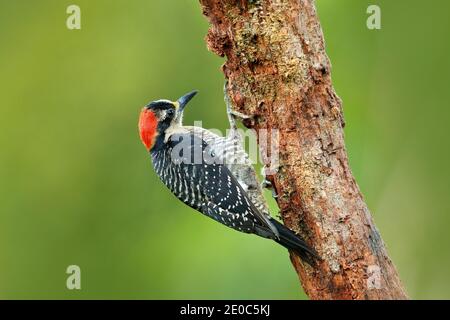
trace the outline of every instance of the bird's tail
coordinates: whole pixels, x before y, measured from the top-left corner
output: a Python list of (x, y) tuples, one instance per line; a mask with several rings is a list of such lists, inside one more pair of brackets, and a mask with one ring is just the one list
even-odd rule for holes
[(314, 266), (317, 259), (321, 259), (315, 250), (308, 246), (305, 241), (298, 236), (292, 231), (284, 225), (273, 219), (271, 221), (278, 231), (279, 235), (279, 239), (275, 239), (276, 243), (277, 242), (286, 248), (293, 251), (299, 255), (302, 260), (312, 266)]

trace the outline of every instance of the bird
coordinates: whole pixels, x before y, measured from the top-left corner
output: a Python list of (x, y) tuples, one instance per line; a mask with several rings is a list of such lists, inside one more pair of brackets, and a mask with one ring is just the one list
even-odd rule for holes
[[(239, 138), (234, 135), (221, 139), (216, 135), (208, 130), (198, 127), (183, 126), (182, 122), (184, 110), (189, 101), (196, 95), (198, 91), (191, 91), (175, 101), (161, 99), (150, 102), (140, 112), (138, 126), (140, 138), (151, 158), (154, 170), (164, 185), (172, 192), (174, 196), (193, 209), (226, 226), (235, 230), (273, 240), (289, 250), (293, 251), (305, 262), (311, 266), (320, 258), (316, 251), (311, 247), (300, 237), (281, 223), (271, 217), (267, 209), (261, 203), (262, 192), (258, 189), (252, 198), (248, 192), (247, 180), (245, 175), (239, 176), (240, 169), (246, 171), (251, 165), (245, 152), (242, 147), (234, 147), (238, 152), (237, 160), (241, 159), (242, 163), (235, 162), (230, 164), (225, 161), (224, 147), (230, 146), (230, 141), (239, 142)], [(253, 169), (251, 179), (257, 180)], [(229, 118), (231, 120), (229, 104), (227, 104)]]

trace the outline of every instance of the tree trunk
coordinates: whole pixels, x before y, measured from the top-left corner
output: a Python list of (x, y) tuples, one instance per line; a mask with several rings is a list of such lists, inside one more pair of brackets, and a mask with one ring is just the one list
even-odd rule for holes
[[(304, 290), (311, 299), (408, 299), (400, 280), (349, 167), (343, 136), (344, 123), (341, 102), (332, 85), (330, 75), (330, 63), (326, 54), (322, 32), (313, 0), (200, 0), (204, 14), (209, 19), (210, 27), (206, 40), (209, 49), (219, 55), (228, 57), (222, 69), (228, 81), (228, 93), (236, 111), (253, 117), (243, 123), (257, 132), (261, 129), (279, 129), (279, 167), (276, 173), (268, 177), (279, 196), (277, 200), (282, 218), (286, 225), (303, 236), (317, 251), (323, 259), (314, 269), (302, 263), (298, 257), (291, 253), (291, 260), (301, 280)], [(260, 143), (261, 153), (266, 155), (270, 150)]]

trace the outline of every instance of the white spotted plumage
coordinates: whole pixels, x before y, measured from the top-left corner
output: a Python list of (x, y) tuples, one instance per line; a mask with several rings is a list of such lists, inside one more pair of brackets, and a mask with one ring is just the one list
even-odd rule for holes
[[(175, 196), (188, 205), (200, 211), (206, 215), (232, 228), (246, 232), (255, 232), (255, 223), (271, 231), (270, 224), (251, 202), (240, 185), (233, 176), (227, 167), (222, 164), (218, 163), (205, 164), (205, 163), (194, 164), (175, 161), (171, 158), (174, 157), (173, 148), (177, 143), (172, 143), (169, 137), (167, 147), (152, 153), (153, 162), (155, 170), (161, 179), (168, 187), (173, 192)], [(200, 144), (200, 148), (196, 147), (188, 148), (189, 152), (194, 152), (196, 149), (202, 152), (206, 149), (207, 144), (200, 138), (190, 134), (185, 136), (184, 139), (192, 139), (193, 145)], [(170, 166), (164, 167), (164, 163), (170, 163)], [(247, 216), (251, 216), (250, 220)]]

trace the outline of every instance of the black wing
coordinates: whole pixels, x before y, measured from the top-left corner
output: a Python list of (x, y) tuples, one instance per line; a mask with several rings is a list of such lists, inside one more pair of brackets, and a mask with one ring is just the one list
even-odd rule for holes
[[(275, 238), (279, 237), (277, 228), (272, 223), (269, 217), (259, 211), (250, 200), (245, 191), (227, 167), (215, 156), (212, 148), (204, 141), (194, 134), (175, 134), (170, 137), (169, 144), (171, 151), (172, 160), (179, 168), (174, 170), (187, 182), (189, 191), (182, 194), (174, 193), (177, 197), (187, 204), (219, 222), (238, 230), (251, 233), (256, 232), (255, 225), (264, 229)], [(194, 197), (199, 201), (193, 201)]]

